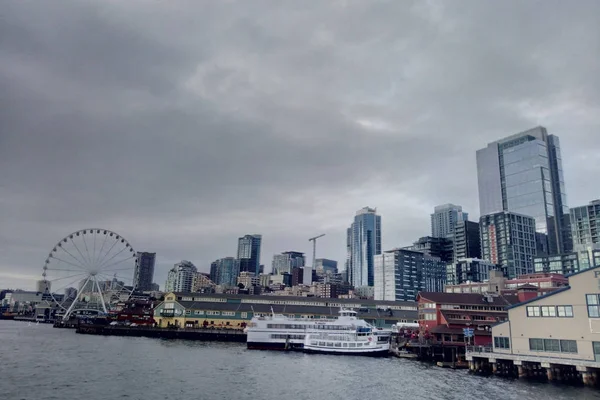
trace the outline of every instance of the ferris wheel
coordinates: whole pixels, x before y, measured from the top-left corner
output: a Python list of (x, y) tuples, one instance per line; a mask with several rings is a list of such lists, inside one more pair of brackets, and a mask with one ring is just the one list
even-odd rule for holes
[(45, 262), (42, 275), (47, 291), (64, 314), (62, 318), (66, 320), (75, 314), (96, 314), (107, 313), (114, 308), (116, 303), (128, 300), (135, 288), (134, 278), (137, 256), (131, 245), (121, 236), (114, 232), (104, 229), (84, 229), (72, 233), (58, 242), (50, 252)]

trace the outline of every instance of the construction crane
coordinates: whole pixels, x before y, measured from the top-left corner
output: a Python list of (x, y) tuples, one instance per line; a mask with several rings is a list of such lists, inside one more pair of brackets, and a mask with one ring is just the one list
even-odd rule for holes
[(311, 240), (313, 243), (313, 252), (312, 267), (313, 271), (315, 269), (316, 257), (316, 241), (317, 239), (322, 237), (326, 235), (324, 234), (322, 234), (315, 237), (309, 239), (309, 243)]

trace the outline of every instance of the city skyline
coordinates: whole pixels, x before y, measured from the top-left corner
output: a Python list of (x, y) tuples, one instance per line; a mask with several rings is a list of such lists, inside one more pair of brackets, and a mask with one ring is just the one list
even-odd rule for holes
[[(0, 140), (0, 287), (33, 288), (51, 247), (71, 232), (88, 227), (107, 227), (127, 237), (136, 251), (157, 252), (154, 282), (164, 285), (167, 271), (184, 258), (206, 272), (213, 260), (236, 254), (237, 238), (252, 231), (263, 234), (262, 264), (268, 266), (273, 254), (292, 249), (312, 255), (309, 238), (325, 232), (317, 247), (317, 257), (333, 259), (344, 269), (346, 230), (355, 211), (366, 203), (376, 208), (385, 221), (382, 227), (382, 251), (409, 245), (429, 232), (432, 207), (447, 203), (460, 204), (474, 222), (479, 216), (475, 152), (493, 141), (541, 125), (560, 138), (568, 207), (584, 206), (599, 196), (592, 183), (598, 174), (600, 85), (597, 70), (600, 28), (591, 17), (600, 14), (597, 3), (539, 5), (516, 2), (465, 3), (451, 7), (424, 2), (381, 5), (320, 2), (298, 14), (281, 5), (273, 19), (258, 18), (265, 10), (242, 2), (231, 9), (219, 2), (183, 13), (161, 4), (147, 5), (148, 19), (140, 19), (136, 8), (122, 1), (66, 7), (58, 1), (51, 5), (11, 2), (4, 10), (7, 20), (20, 22), (6, 27), (0, 46), (0, 84), (10, 96), (9, 106), (0, 108), (3, 129)], [(109, 37), (98, 55), (97, 37)], [(213, 24), (217, 19), (229, 28), (226, 34)], [(317, 14), (324, 20), (319, 28), (313, 23)]]

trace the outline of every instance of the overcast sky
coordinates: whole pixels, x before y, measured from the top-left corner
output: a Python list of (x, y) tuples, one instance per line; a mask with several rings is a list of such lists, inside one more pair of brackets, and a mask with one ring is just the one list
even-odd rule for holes
[(263, 233), (262, 263), (270, 270), (273, 253), (289, 250), (312, 252), (308, 238), (326, 232), (318, 244), (318, 256), (345, 261), (345, 231), (359, 207), (375, 206), (382, 217), (383, 249), (406, 245), (430, 232), (429, 215), (436, 204), (460, 203), (474, 220), (478, 215), (475, 151), (491, 141), (541, 124), (560, 137), (569, 206), (582, 205), (600, 196), (600, 2), (596, 1), (347, 1), (121, 1), (8, 1), (3, 1), (0, 34), (0, 286), (33, 289), (47, 255), (57, 241), (73, 231), (91, 227), (109, 228), (123, 235), (137, 251), (157, 251), (156, 282), (163, 286), (168, 268), (185, 258), (207, 272), (212, 259), (235, 255), (238, 237), (247, 233)]

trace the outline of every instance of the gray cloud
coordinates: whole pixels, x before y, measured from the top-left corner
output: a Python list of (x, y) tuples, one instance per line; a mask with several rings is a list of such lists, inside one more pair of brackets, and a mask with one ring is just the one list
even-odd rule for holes
[(579, 1), (575, 7), (564, 2), (466, 1), (450, 5), (445, 2), (346, 1), (266, 2), (188, 1), (148, 4), (114, 1), (95, 3), (60, 1), (44, 3), (8, 2), (3, 8), (0, 48), (0, 286), (33, 287), (27, 277), (40, 275), (43, 261), (57, 239), (83, 227), (107, 227), (124, 235), (137, 250), (157, 251), (160, 260), (156, 281), (162, 285), (169, 265), (185, 257), (206, 271), (212, 259), (235, 254), (237, 236), (255, 232), (264, 234), (263, 264), (269, 265), (273, 253), (292, 249), (310, 252), (308, 238), (324, 231), (327, 235), (319, 244), (319, 256), (345, 260), (345, 231), (358, 207), (377, 206), (383, 217), (384, 248), (407, 244), (429, 231), (428, 216), (434, 205), (447, 202), (460, 203), (477, 218), (475, 151), (494, 139), (540, 124), (561, 137), (569, 204), (584, 204), (598, 195), (588, 183), (600, 164), (598, 139), (600, 95), (600, 7), (596, 1)]

